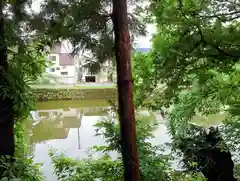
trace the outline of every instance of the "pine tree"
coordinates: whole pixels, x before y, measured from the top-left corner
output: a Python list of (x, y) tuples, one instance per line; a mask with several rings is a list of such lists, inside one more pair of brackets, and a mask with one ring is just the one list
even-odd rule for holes
[(126, 0), (113, 0), (113, 8), (112, 17), (114, 27), (115, 41), (115, 51), (117, 70), (118, 99), (118, 109), (120, 125), (121, 145), (121, 149), (123, 161), (124, 169), (124, 181), (140, 181), (139, 161), (136, 137), (136, 124), (134, 111), (133, 94), (133, 82), (132, 78), (131, 55), (131, 49), (130, 38), (127, 19), (127, 5)]

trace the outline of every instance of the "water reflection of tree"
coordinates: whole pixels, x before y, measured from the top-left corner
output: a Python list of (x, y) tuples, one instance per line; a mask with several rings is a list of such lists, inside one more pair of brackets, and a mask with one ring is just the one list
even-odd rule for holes
[[(49, 140), (58, 139), (63, 139), (67, 138), (69, 131), (70, 128), (78, 128), (81, 126), (81, 122), (82, 116), (78, 117), (77, 115), (75, 116), (65, 116), (60, 112), (45, 112), (41, 112), (41, 116), (45, 115), (44, 116), (44, 120), (43, 118), (38, 124), (33, 127), (32, 141), (33, 143), (37, 143)], [(81, 114), (82, 115), (83, 114), (83, 110), (79, 111), (78, 109), (76, 112)]]

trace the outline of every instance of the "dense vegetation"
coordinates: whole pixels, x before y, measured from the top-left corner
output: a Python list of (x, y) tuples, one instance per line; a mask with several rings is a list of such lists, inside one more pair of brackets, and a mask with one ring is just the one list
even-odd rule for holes
[[(50, 154), (52, 158), (56, 173), (60, 179), (67, 180), (89, 180), (93, 181), (98, 178), (102, 180), (106, 180), (113, 181), (123, 180), (123, 167), (120, 154), (121, 154), (120, 143), (119, 124), (116, 118), (109, 117), (96, 124), (96, 131), (97, 135), (103, 136), (106, 140), (107, 146), (97, 146), (93, 147), (94, 152), (95, 151), (104, 153), (102, 157), (98, 159), (93, 159), (90, 155), (88, 159), (80, 161), (74, 160), (67, 158), (62, 154), (55, 153), (53, 150)], [(139, 153), (141, 170), (141, 176), (142, 180), (159, 180), (159, 178), (163, 178), (165, 180), (170, 180), (170, 176), (168, 174), (170, 173), (168, 160), (170, 156), (157, 153), (158, 147), (154, 146), (146, 140), (152, 136), (151, 132), (155, 127), (157, 125), (151, 125), (147, 126), (142, 122), (138, 122), (138, 127), (137, 131), (138, 137), (137, 141), (139, 149)], [(110, 152), (115, 151), (118, 156), (114, 161), (110, 156)]]
[[(151, 110), (161, 110), (168, 122), (169, 131), (172, 137), (172, 153), (164, 155), (162, 149), (151, 144), (148, 140), (152, 135), (151, 130), (158, 125), (146, 126), (143, 121), (137, 121), (137, 141), (140, 163), (141, 181), (169, 180), (200, 181), (205, 179), (203, 175), (212, 181), (209, 175), (209, 165), (215, 168), (217, 164), (208, 164), (212, 156), (206, 157), (209, 152), (224, 155), (217, 151), (222, 149), (227, 156), (219, 156), (223, 159), (229, 157), (225, 162), (226, 170), (230, 169), (228, 179), (233, 176), (231, 155), (239, 156), (239, 131), (240, 99), (239, 95), (240, 71), (239, 67), (240, 47), (239, 16), (240, 2), (236, 1), (202, 0), (152, 0), (145, 10), (147, 13), (140, 18), (141, 8), (137, 7), (133, 14), (129, 14), (129, 24), (132, 35), (145, 34), (144, 21), (157, 23), (157, 31), (153, 39), (153, 46), (152, 51), (146, 54), (136, 53), (133, 58), (134, 92), (135, 108), (147, 107)], [(67, 38), (74, 46), (74, 54), (81, 49), (90, 50), (98, 61), (88, 63), (93, 71), (97, 71), (102, 63), (110, 59), (114, 61), (113, 55), (114, 45), (113, 26), (111, 20), (111, 1), (103, 0), (87, 1), (45, 1), (41, 13), (27, 13), (26, 8), (28, 0), (20, 3), (5, 2), (5, 8), (9, 7), (13, 15), (5, 12), (5, 40), (8, 56), (8, 71), (1, 74), (7, 79), (1, 79), (1, 96), (10, 98), (14, 104), (14, 117), (17, 122), (15, 129), (16, 146), (14, 162), (10, 159), (2, 157), (0, 161), (2, 166), (0, 170), (1, 179), (16, 178), (20, 180), (43, 180), (37, 165), (33, 163), (27, 151), (27, 145), (21, 122), (28, 117), (29, 111), (33, 107), (34, 100), (29, 84), (36, 81), (44, 70), (44, 48)], [(92, 148), (96, 151), (103, 152), (104, 156), (94, 160), (91, 156), (84, 160), (73, 160), (53, 150), (50, 154), (58, 178), (62, 180), (93, 180), (97, 179), (113, 181), (123, 180), (123, 167), (121, 155), (113, 161), (108, 154), (113, 151), (120, 155), (121, 149), (118, 117), (104, 120), (96, 125), (96, 131), (106, 139), (106, 146)], [(216, 131), (212, 129), (209, 134), (202, 128), (192, 124), (194, 116), (199, 115), (203, 117), (221, 112), (228, 112), (227, 116)], [(185, 171), (179, 173), (172, 169), (170, 162), (177, 155), (183, 157)], [(213, 134), (213, 140), (218, 140), (216, 144), (212, 144), (208, 139)], [(236, 171), (238, 162), (234, 160)], [(2, 14), (4, 8), (0, 8)], [(222, 177), (222, 181), (228, 181)], [(129, 1), (130, 4), (136, 1)], [(109, 7), (110, 11), (104, 8)], [(7, 84), (3, 82), (7, 80)]]
[(13, 116), (15, 123), (14, 127), (15, 139), (15, 149), (13, 157), (7, 156), (0, 156), (0, 176), (1, 180), (23, 180), (30, 181), (34, 180), (38, 181), (42, 181), (44, 177), (39, 170), (39, 165), (34, 163), (33, 164), (32, 156), (28, 149), (29, 148), (28, 141), (28, 137), (24, 129), (23, 123), (29, 116), (30, 110), (32, 110), (35, 104), (35, 99), (33, 94), (29, 85), (37, 79), (41, 75), (44, 65), (44, 54), (35, 51), (36, 45), (30, 45), (26, 47), (24, 54), (13, 50), (9, 50), (8, 58), (9, 66), (8, 73), (6, 76), (7, 82), (10, 84), (2, 84), (0, 90), (1, 88), (1, 96), (9, 97), (14, 103), (14, 109)]
[(38, 101), (43, 101), (62, 100), (79, 100), (104, 99), (108, 99), (113, 100), (111, 99), (116, 99), (116, 92), (117, 94), (116, 88), (112, 87), (102, 88), (88, 88), (82, 89), (77, 87), (73, 88), (75, 87), (71, 88), (61, 88), (51, 89), (53, 88), (45, 89), (41, 88), (43, 89), (38, 88), (34, 90), (33, 91)]
[[(26, 180), (30, 181), (34, 180), (39, 181), (45, 180), (39, 170), (39, 165), (34, 163), (31, 154), (28, 149), (28, 137), (25, 132), (23, 125), (23, 122), (28, 118), (30, 110), (34, 107), (35, 101), (34, 96), (29, 85), (37, 80), (43, 71), (45, 64), (45, 55), (40, 42), (37, 36), (26, 36), (29, 32), (23, 21), (24, 18), (28, 19), (28, 14), (24, 11), (26, 2), (1, 1), (0, 6), (0, 45), (0, 72), (1, 76), (0, 83), (0, 97), (1, 105), (0, 110), (1, 124), (0, 122), (1, 134), (0, 179), (3, 180)], [(11, 110), (8, 113), (4, 110)]]
[[(137, 107), (147, 106), (151, 109), (161, 109), (169, 121), (169, 129), (171, 133), (173, 141), (173, 149), (176, 154), (179, 151), (186, 156), (186, 151), (188, 151), (188, 156), (184, 163), (190, 174), (193, 170), (192, 176), (188, 179), (197, 180), (201, 178), (194, 178), (194, 174), (199, 172), (199, 167), (195, 164), (203, 164), (189, 156), (189, 150), (192, 156), (195, 155), (205, 147), (210, 147), (212, 152), (215, 148), (205, 142), (204, 130), (200, 128), (195, 128), (190, 124), (195, 115), (206, 116), (224, 111), (229, 113), (227, 117), (219, 127), (219, 131), (227, 142), (227, 146), (223, 141), (221, 148), (230, 149), (232, 153), (238, 154), (238, 119), (239, 111), (238, 107), (239, 101), (238, 91), (239, 79), (239, 44), (238, 11), (239, 5), (233, 2), (212, 0), (206, 1), (176, 1), (153, 1), (148, 9), (149, 15), (148, 20), (151, 19), (157, 23), (157, 31), (153, 41), (153, 50), (147, 54), (137, 54), (133, 59), (134, 69), (133, 67), (135, 86), (135, 102)], [(162, 177), (158, 173), (158, 180), (168, 179), (166, 175)], [(56, 162), (55, 169), (59, 169), (60, 162)], [(107, 134), (107, 139), (115, 137), (110, 134)], [(222, 13), (221, 8), (225, 8), (226, 14)], [(89, 164), (84, 167), (92, 170)], [(162, 159), (159, 163), (166, 163)], [(140, 151), (142, 145), (138, 144)], [(140, 163), (144, 161), (140, 157)], [(199, 132), (203, 136), (198, 136)], [(103, 173), (100, 168), (99, 173)], [(151, 176), (147, 176), (151, 181)], [(110, 129), (106, 126), (106, 130)], [(206, 162), (204, 166), (208, 166)]]
[(1, 156), (0, 159), (0, 166), (1, 164), (0, 173), (0, 177), (1, 181), (5, 181), (9, 180), (14, 181), (41, 181), (45, 180), (45, 178), (41, 172), (39, 171), (41, 165), (36, 163), (34, 163), (33, 159), (32, 159), (34, 155), (30, 151), (29, 141), (29, 137), (26, 133), (24, 128), (24, 124), (19, 122), (15, 126), (15, 143), (16, 145), (14, 157), (14, 162), (12, 162), (12, 158), (10, 157), (5, 157)]

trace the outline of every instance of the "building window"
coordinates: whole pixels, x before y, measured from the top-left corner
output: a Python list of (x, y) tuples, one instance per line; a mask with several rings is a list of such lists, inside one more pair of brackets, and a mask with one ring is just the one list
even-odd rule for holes
[(56, 56), (51, 55), (50, 57), (49, 55), (49, 59), (54, 62), (56, 62)]
[(50, 68), (50, 72), (55, 72), (55, 68)]
[(60, 67), (57, 67), (56, 70), (60, 70)]
[(61, 72), (61, 75), (68, 75), (68, 72)]

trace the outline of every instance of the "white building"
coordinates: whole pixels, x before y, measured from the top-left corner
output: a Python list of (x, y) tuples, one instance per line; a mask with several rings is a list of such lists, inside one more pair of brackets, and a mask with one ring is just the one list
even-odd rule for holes
[(66, 41), (62, 41), (61, 45), (57, 45), (55, 49), (51, 51), (50, 55), (48, 56), (48, 60), (52, 63), (47, 67), (46, 72), (53, 75), (57, 77), (57, 81), (62, 84), (75, 84), (78, 82), (86, 83), (91, 82), (102, 83), (111, 82), (110, 73), (111, 75), (113, 71), (112, 68), (111, 61), (108, 61), (102, 64), (101, 67), (100, 71), (98, 73), (94, 73), (90, 72), (86, 65), (87, 64), (89, 59), (93, 59), (92, 55), (88, 53), (88, 56), (84, 56), (86, 55), (86, 51), (82, 52), (75, 56), (71, 56), (71, 53), (73, 49), (71, 45), (71, 44)]
[(65, 44), (60, 44), (62, 45), (58, 45), (51, 53), (48, 57), (48, 60), (50, 60), (50, 64), (46, 70), (47, 73), (54, 75), (58, 77), (58, 82), (59, 82), (63, 84), (73, 84), (77, 83), (78, 71), (78, 60), (76, 56), (71, 56), (70, 51), (63, 45)]

